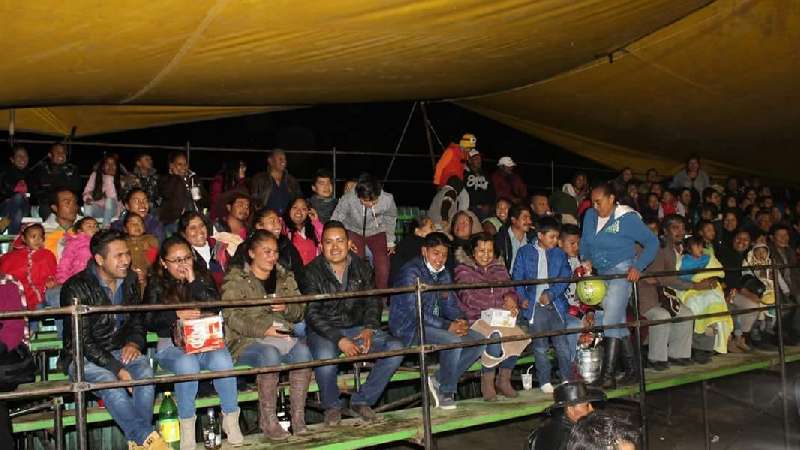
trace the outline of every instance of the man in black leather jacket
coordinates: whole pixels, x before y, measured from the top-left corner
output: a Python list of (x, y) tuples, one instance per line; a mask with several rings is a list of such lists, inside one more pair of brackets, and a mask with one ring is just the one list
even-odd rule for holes
[(529, 450), (565, 450), (573, 426), (581, 419), (594, 411), (591, 401), (605, 401), (605, 395), (601, 391), (590, 388), (582, 381), (562, 383), (556, 387), (553, 394), (555, 402), (550, 408), (551, 418), (541, 427), (533, 432), (529, 438)]
[[(83, 318), (80, 331), (84, 358), (84, 379), (90, 383), (148, 378), (153, 377), (153, 372), (145, 355), (146, 335), (142, 314), (91, 314)], [(131, 256), (122, 232), (114, 230), (105, 230), (93, 235), (90, 244), (92, 257), (85, 270), (71, 277), (61, 288), (61, 306), (71, 306), (76, 298), (83, 305), (132, 305), (142, 303), (136, 274), (130, 270)], [(146, 449), (168, 449), (167, 445), (153, 428), (154, 385), (144, 385), (127, 389), (123, 388), (98, 390), (94, 393), (103, 400), (109, 413), (122, 430), (131, 445)], [(70, 377), (74, 379), (73, 342), (72, 321), (65, 321), (64, 338), (63, 365), (68, 368)]]
[[(382, 303), (379, 297), (359, 297), (309, 303), (306, 315), (309, 347), (315, 359), (337, 358), (342, 353), (348, 356), (401, 349), (401, 343), (380, 329), (382, 308)], [(302, 288), (304, 294), (328, 294), (373, 289), (375, 285), (372, 270), (367, 263), (349, 251), (349, 241), (347, 231), (341, 222), (329, 221), (324, 228), (322, 238), (323, 253), (305, 267)], [(402, 356), (376, 360), (369, 376), (358, 392), (351, 396), (350, 408), (364, 420), (371, 421), (377, 417), (370, 407), (377, 402), (393, 374), (402, 362)], [(314, 368), (319, 388), (326, 426), (337, 425), (341, 419), (340, 391), (337, 384), (338, 368), (336, 364)]]

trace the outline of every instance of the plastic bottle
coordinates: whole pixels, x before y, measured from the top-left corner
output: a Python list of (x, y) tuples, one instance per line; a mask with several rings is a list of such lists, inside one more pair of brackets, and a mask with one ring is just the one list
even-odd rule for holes
[(176, 450), (180, 450), (180, 427), (176, 405), (170, 392), (165, 392), (159, 409), (159, 433), (170, 448)]
[(284, 394), (282, 390), (278, 395), (279, 400), (277, 409), (276, 414), (278, 421), (281, 426), (286, 432), (290, 432), (290, 415), (287, 406), (287, 401)]
[(203, 440), (205, 449), (214, 450), (220, 449), (222, 444), (222, 439), (220, 423), (216, 417), (215, 412), (213, 408), (207, 408), (207, 415), (208, 421), (203, 427)]

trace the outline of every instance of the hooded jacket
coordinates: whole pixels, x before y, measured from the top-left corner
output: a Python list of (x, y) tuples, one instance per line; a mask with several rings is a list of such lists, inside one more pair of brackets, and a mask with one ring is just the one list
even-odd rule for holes
[(397, 218), (397, 209), (392, 194), (382, 191), (375, 205), (368, 209), (358, 199), (355, 192), (351, 191), (343, 195), (332, 215), (331, 220), (341, 221), (347, 230), (358, 235), (363, 235), (365, 228), (365, 208), (366, 210), (366, 238), (382, 233), (386, 233), (387, 247), (393, 247), (395, 243), (395, 233)]
[(12, 245), (12, 250), (0, 257), (0, 272), (14, 276), (23, 285), (27, 302), (28, 310), (36, 310), (38, 305), (44, 301), (45, 284), (49, 278), (55, 277), (57, 264), (56, 259), (52, 252), (43, 247), (37, 250), (33, 251), (24, 244), (21, 234)]
[[(448, 329), (452, 321), (467, 318), (458, 305), (458, 299), (453, 291), (429, 291), (422, 293), (423, 319), (426, 326), (444, 330)], [(390, 302), (389, 327), (391, 334), (399, 339), (406, 345), (411, 345), (417, 335), (416, 294), (412, 292), (403, 294), (392, 295)], [(449, 272), (445, 268), (437, 274), (432, 273), (428, 268), (422, 256), (417, 256), (401, 268), (393, 287), (415, 286), (417, 278), (424, 284), (433, 285), (452, 284), (452, 279)]]
[[(144, 314), (124, 314), (122, 324), (118, 323), (116, 314), (102, 314), (93, 314), (82, 320), (81, 336), (83, 340), (83, 352), (85, 359), (116, 374), (123, 368), (123, 363), (114, 357), (111, 352), (120, 349), (127, 344), (132, 344), (144, 353), (146, 346), (146, 335), (144, 323)], [(63, 285), (60, 296), (60, 306), (71, 306), (74, 298), (78, 298), (81, 304), (93, 306), (103, 305), (110, 306), (112, 302), (101, 285), (96, 274), (97, 267), (95, 261), (90, 261), (86, 269), (71, 278)], [(137, 275), (130, 269), (120, 288), (123, 294), (122, 305), (137, 305), (142, 303)], [(69, 367), (72, 361), (72, 321), (64, 320), (64, 328), (62, 357), (63, 367)]]
[(69, 278), (85, 269), (86, 266), (92, 257), (90, 249), (91, 236), (82, 232), (76, 233), (69, 232), (64, 234), (64, 247), (61, 258), (58, 262), (55, 276), (57, 284), (64, 284)]
[[(306, 314), (306, 324), (317, 334), (335, 343), (344, 337), (340, 329), (360, 326), (374, 330), (379, 330), (381, 325), (381, 318), (383, 305), (381, 299), (377, 297), (357, 297), (323, 301), (309, 302)], [(301, 285), (304, 294), (329, 294), (374, 289), (374, 276), (373, 271), (369, 264), (354, 254), (350, 252), (345, 284), (340, 283), (323, 254), (317, 257), (303, 269), (304, 281)]]
[[(581, 261), (591, 261), (594, 267), (602, 274), (623, 262), (629, 260), (634, 262), (633, 266), (641, 272), (654, 261), (659, 245), (658, 238), (646, 227), (639, 214), (629, 207), (617, 204), (611, 214), (609, 219), (602, 229), (597, 231), (598, 216), (596, 208), (587, 209), (584, 218), (580, 243)], [(643, 248), (642, 252), (636, 257), (635, 243), (641, 244)]]
[[(480, 319), (482, 311), (491, 308), (503, 308), (505, 296), (510, 294), (518, 301), (518, 295), (513, 287), (498, 287), (500, 288), (467, 289), (458, 291), (458, 303), (470, 324)], [(455, 281), (460, 284), (486, 283), (506, 281), (510, 281), (510, 276), (503, 263), (500, 259), (494, 259), (487, 267), (480, 267), (473, 258), (469, 256), (463, 251), (456, 251), (456, 259), (459, 264), (455, 267)]]
[[(303, 319), (305, 305), (298, 303), (287, 303), (285, 312), (273, 312), (269, 305), (263, 305), (255, 307), (247, 307), (225, 308), (223, 312), (226, 343), (232, 356), (237, 359), (242, 350), (252, 343), (264, 337), (266, 331), (276, 322), (281, 323), (284, 328), (292, 329), (293, 324)], [(268, 298), (262, 281), (255, 277), (248, 265), (243, 268), (234, 266), (227, 275), (222, 288), (222, 300), (234, 300), (246, 298)], [(276, 273), (276, 297), (282, 298), (301, 295), (292, 272), (283, 268), (280, 264), (276, 264), (274, 269)]]
[[(519, 249), (512, 272), (512, 280), (522, 280), (539, 279), (538, 268), (539, 254), (533, 241)], [(545, 250), (547, 262), (547, 278), (570, 278), (572, 274), (567, 255), (558, 247)], [(569, 304), (564, 294), (570, 283), (556, 283), (541, 291), (548, 294), (562, 320), (566, 320)], [(535, 311), (535, 305), (539, 300), (536, 296), (537, 285), (527, 285), (515, 287), (520, 299), (528, 300), (528, 308), (520, 312), (527, 321), (532, 321)]]

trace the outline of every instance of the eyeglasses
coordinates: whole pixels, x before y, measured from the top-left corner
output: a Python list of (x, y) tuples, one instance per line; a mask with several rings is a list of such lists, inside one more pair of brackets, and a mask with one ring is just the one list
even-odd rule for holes
[(182, 258), (170, 259), (168, 259), (164, 258), (164, 261), (171, 264), (175, 264), (177, 265), (189, 263), (193, 261), (193, 257), (191, 256), (186, 256)]

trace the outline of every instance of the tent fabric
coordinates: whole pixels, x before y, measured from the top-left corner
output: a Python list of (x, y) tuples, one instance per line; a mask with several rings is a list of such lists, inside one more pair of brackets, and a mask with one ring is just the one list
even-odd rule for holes
[[(284, 107), (191, 107), (169, 106), (71, 106), (44, 108), (23, 108), (14, 110), (15, 130), (32, 131), (44, 134), (60, 136), (70, 135), (74, 126), (76, 136), (81, 136), (166, 125), (254, 114), (289, 109)], [(10, 111), (0, 117), (6, 116), (10, 119)]]
[(516, 90), (462, 101), (458, 104), (612, 167), (630, 166), (641, 173), (651, 166), (666, 174), (675, 173), (691, 153), (702, 154), (707, 170), (718, 175), (745, 171), (796, 183), (799, 158), (797, 125), (800, 121), (800, 2), (781, 0), (720, 0), (606, 58), (599, 59), (576, 69)]
[(711, 173), (728, 173), (742, 168), (789, 180), (799, 158), (797, 134), (791, 131), (799, 118), (797, 80), (800, 24), (800, 1), (788, 0), (409, 0), (323, 2), (203, 0), (164, 0), (151, 3), (43, 0), (0, 3), (0, 13), (6, 18), (0, 36), (8, 45), (0, 62), (0, 108), (17, 108), (17, 128), (63, 133), (75, 125), (80, 135), (192, 120), (248, 113), (243, 107), (266, 108), (332, 103), (452, 98), (458, 104), (613, 167), (629, 165), (638, 171), (654, 166), (665, 172), (674, 171), (692, 151), (702, 154)]

